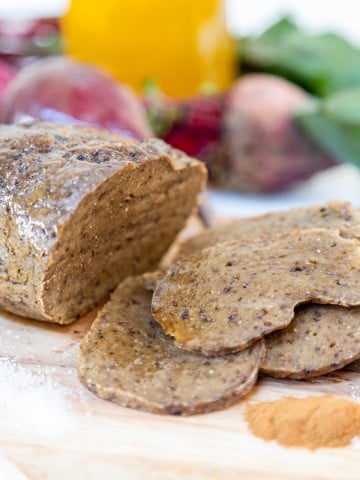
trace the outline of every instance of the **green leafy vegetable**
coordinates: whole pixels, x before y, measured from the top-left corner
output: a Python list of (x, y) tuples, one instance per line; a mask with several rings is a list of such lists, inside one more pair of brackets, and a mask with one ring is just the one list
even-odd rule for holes
[(336, 93), (325, 99), (313, 101), (296, 113), (295, 118), (300, 126), (314, 141), (334, 155), (339, 160), (352, 163), (360, 167), (360, 87), (353, 87)]
[(290, 19), (286, 17), (272, 26), (258, 38), (246, 38), (240, 41), (241, 54), (245, 69), (273, 73), (284, 77), (302, 86), (309, 91), (320, 96), (325, 96), (347, 87), (360, 85), (360, 51), (338, 35), (329, 33), (315, 36), (310, 35), (302, 30)]

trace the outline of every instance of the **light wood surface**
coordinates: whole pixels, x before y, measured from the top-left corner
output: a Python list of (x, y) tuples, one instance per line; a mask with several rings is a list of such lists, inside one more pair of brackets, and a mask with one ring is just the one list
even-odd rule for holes
[(252, 436), (243, 419), (244, 408), (248, 403), (275, 399), (287, 396), (305, 396), (325, 393), (360, 398), (360, 374), (341, 372), (311, 382), (279, 381), (267, 378), (261, 379), (253, 392), (235, 406), (220, 412), (186, 418), (159, 416), (126, 409), (98, 398), (86, 390), (78, 381), (75, 365), (76, 350), (81, 339), (95, 315), (91, 314), (68, 327), (51, 326), (0, 313), (1, 359), (13, 358), (14, 362), (36, 375), (44, 375), (55, 382), (69, 402), (61, 421), (66, 423), (66, 428), (47, 436), (45, 424), (43, 432), (23, 430), (4, 411), (0, 410), (0, 479), (62, 479), (86, 480), (91, 479), (142, 479), (146, 480), (171, 479), (267, 479), (272, 480), (329, 479), (340, 480), (360, 478), (360, 450), (353, 447), (334, 449), (323, 449), (313, 452), (303, 449), (286, 449), (273, 442), (267, 443)]

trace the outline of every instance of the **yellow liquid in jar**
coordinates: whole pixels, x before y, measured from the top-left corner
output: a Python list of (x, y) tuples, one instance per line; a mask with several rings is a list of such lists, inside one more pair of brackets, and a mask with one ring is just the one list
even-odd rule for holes
[(62, 27), (66, 52), (73, 57), (105, 68), (119, 80), (130, 85), (140, 93), (147, 79), (151, 79), (168, 95), (179, 98), (185, 98), (196, 94), (205, 88), (215, 91), (222, 91), (228, 88), (235, 76), (235, 47), (226, 29), (224, 1), (214, 0), (100, 0), (72, 0), (68, 11), (62, 21)]

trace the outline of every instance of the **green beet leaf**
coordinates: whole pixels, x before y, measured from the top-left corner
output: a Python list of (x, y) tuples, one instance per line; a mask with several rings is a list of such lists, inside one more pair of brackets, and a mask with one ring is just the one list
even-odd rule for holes
[(353, 87), (336, 93), (324, 99), (314, 100), (308, 104), (296, 113), (295, 119), (304, 132), (310, 136), (316, 143), (324, 148), (336, 157), (340, 161), (352, 163), (360, 167), (360, 87)]
[(313, 36), (303, 31), (289, 18), (283, 18), (257, 38), (244, 38), (239, 42), (244, 71), (254, 70), (277, 74), (297, 83), (309, 91), (319, 96), (325, 96), (346, 87), (360, 85), (360, 51), (338, 35), (331, 33)]

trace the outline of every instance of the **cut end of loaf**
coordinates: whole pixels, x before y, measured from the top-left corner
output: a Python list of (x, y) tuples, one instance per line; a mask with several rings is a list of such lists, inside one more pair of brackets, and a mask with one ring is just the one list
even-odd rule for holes
[(147, 161), (135, 168), (128, 167), (116, 173), (100, 184), (98, 188), (83, 199), (79, 206), (63, 227), (61, 233), (50, 257), (46, 273), (43, 293), (45, 316), (56, 323), (68, 323), (95, 306), (101, 304), (120, 281), (131, 275), (136, 275), (155, 268), (194, 208), (204, 180), (203, 170), (194, 164), (188, 168), (174, 170), (165, 157), (160, 159)]
[(160, 140), (152, 139), (139, 142), (101, 129), (50, 124), (38, 122), (28, 126), (0, 125), (0, 178), (2, 182), (0, 193), (0, 247), (0, 307), (23, 316), (62, 324), (69, 323), (103, 301), (123, 278), (155, 268), (196, 205), (198, 195), (205, 186), (206, 170), (203, 164), (170, 147)]

